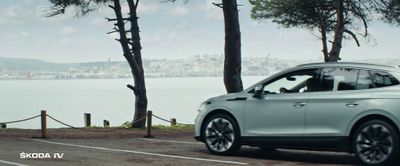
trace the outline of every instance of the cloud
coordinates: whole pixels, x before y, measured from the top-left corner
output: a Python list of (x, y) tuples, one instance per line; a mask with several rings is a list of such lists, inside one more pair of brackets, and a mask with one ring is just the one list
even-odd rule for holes
[(20, 32), (20, 35), (23, 37), (30, 37), (32, 35), (30, 33), (26, 32)]
[(28, 5), (32, 4), (32, 0), (23, 0), (23, 3), (27, 5)]
[(17, 17), (17, 13), (16, 15), (17, 10), (20, 10), (21, 7), (18, 5), (17, 6), (13, 6), (7, 7), (3, 9), (2, 16), (6, 17), (13, 18)]
[(159, 10), (159, 8), (158, 4), (157, 4), (153, 2), (154, 3), (148, 3), (148, 1), (144, 2), (146, 1), (141, 1), (138, 6), (137, 11), (138, 15), (154, 14), (155, 13)]
[(0, 25), (12, 25), (29, 24), (33, 24), (38, 22), (42, 22), (46, 23), (50, 22), (65, 21), (73, 19), (74, 15), (74, 12), (69, 11), (62, 15), (57, 16), (49, 18), (45, 16), (50, 12), (49, 8), (50, 4), (48, 5), (36, 4), (29, 0), (26, 0), (21, 3), (17, 5), (8, 5), (0, 6)]
[(66, 26), (62, 27), (61, 31), (61, 35), (64, 36), (69, 36), (75, 33), (76, 31), (73, 27), (69, 26)]
[[(88, 23), (91, 25), (95, 27), (100, 28), (105, 27), (103, 26), (107, 25), (108, 22), (107, 21), (105, 18), (97, 17), (93, 19)], [(111, 23), (110, 25), (112, 25)]]
[(176, 7), (171, 10), (170, 10), (169, 14), (172, 16), (185, 16), (188, 12), (189, 14), (189, 9), (185, 7), (181, 6), (178, 6)]
[(6, 39), (6, 41), (13, 40), (25, 40), (23, 39), (31, 37), (31, 33), (24, 31), (20, 32), (14, 32), (2, 33), (0, 34), (0, 38)]
[(22, 24), (23, 22), (22, 18), (17, 14), (21, 12), (22, 12), (22, 7), (19, 5), (16, 5), (12, 6), (0, 7), (0, 23), (1, 25), (18, 24)]
[(72, 43), (73, 43), (71, 38), (61, 38), (58, 42), (59, 45), (63, 46), (68, 45)]

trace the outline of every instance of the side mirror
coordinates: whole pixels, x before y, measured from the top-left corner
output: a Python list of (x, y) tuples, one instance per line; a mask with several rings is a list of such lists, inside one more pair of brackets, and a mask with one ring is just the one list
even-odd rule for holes
[(264, 86), (260, 85), (256, 87), (255, 86), (254, 93), (253, 97), (256, 98), (262, 98), (264, 96), (264, 92), (263, 87)]

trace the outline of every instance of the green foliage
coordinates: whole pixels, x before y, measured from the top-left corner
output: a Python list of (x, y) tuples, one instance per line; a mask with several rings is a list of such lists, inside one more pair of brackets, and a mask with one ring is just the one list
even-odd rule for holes
[(382, 14), (382, 20), (390, 24), (398, 24), (396, 25), (400, 26), (400, 0), (381, 0), (383, 5), (380, 5), (376, 7), (376, 11)]
[(50, 10), (50, 11), (47, 16), (50, 17), (55, 16), (60, 14), (64, 14), (66, 9), (69, 7), (75, 7), (75, 9), (76, 15), (81, 16), (85, 15), (97, 9), (102, 5), (108, 4), (108, 3), (112, 1), (113, 0), (49, 0), (53, 5)]
[[(334, 30), (336, 23), (336, 0), (249, 0), (252, 6), (251, 17), (256, 20), (270, 20), (281, 25), (286, 28), (294, 27), (305, 28), (312, 30), (319, 29), (321, 25), (325, 27), (327, 32), (331, 32)], [(364, 36), (367, 35), (368, 24), (376, 14), (381, 14), (384, 21), (392, 24), (396, 23), (400, 25), (400, 0), (344, 0), (344, 4), (345, 26), (347, 30), (359, 31), (361, 29), (365, 30)]]
[(250, 0), (250, 2), (253, 6), (251, 13), (251, 17), (256, 20), (272, 19), (272, 21), (281, 25), (286, 28), (295, 27), (306, 28), (312, 30), (320, 26), (321, 21), (329, 27), (333, 27), (334, 20), (329, 17), (335, 10), (332, 6), (332, 1), (310, 0)]
[(173, 126), (161, 125), (156, 125), (152, 126), (153, 129), (168, 130), (194, 130), (194, 125), (177, 125)]
[[(340, 59), (338, 54), (340, 53), (342, 39), (353, 39), (359, 47), (359, 43), (358, 36), (367, 37), (369, 36), (368, 30), (369, 24), (372, 19), (376, 19), (376, 16), (380, 16), (380, 19), (388, 23), (393, 24), (400, 25), (400, 0), (249, 0), (252, 6), (251, 17), (256, 20), (271, 20), (285, 28), (295, 27), (300, 28), (307, 29), (311, 31), (318, 30), (321, 35), (321, 40), (323, 44), (323, 52), (325, 61), (329, 60), (331, 55), (337, 59)], [(328, 58), (327, 44), (328, 46), (329, 37), (333, 37), (335, 35), (340, 37), (336, 38), (332, 38), (340, 44), (333, 45)]]
[(124, 122), (121, 126), (123, 128), (131, 128), (132, 126), (132, 122), (128, 121)]
[[(74, 7), (77, 16), (83, 16), (91, 12), (96, 10), (100, 7), (111, 3), (114, 0), (49, 0), (50, 3), (53, 4), (47, 16), (52, 17), (57, 15), (64, 14), (67, 8), (72, 7)], [(158, 0), (161, 2), (174, 2), (177, 0)], [(184, 3), (187, 3), (191, 0), (180, 0)], [(129, 1), (134, 1), (132, 0), (126, 0)]]
[[(179, 125), (179, 124), (174, 126), (160, 125), (153, 125), (152, 127), (153, 129), (168, 130), (192, 130), (194, 129), (194, 125)], [(131, 128), (132, 126), (132, 122), (127, 121), (125, 122), (121, 125), (121, 127), (126, 128)]]

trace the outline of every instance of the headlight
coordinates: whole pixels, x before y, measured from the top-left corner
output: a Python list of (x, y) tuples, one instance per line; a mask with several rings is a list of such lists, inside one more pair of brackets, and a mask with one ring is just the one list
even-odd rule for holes
[(207, 105), (211, 104), (211, 102), (207, 101), (202, 103), (201, 103), (199, 107), (198, 108), (199, 113), (200, 111), (204, 110)]

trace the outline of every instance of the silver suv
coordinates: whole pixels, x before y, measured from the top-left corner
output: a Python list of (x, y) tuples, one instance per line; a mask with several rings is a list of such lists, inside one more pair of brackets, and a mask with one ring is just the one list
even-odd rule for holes
[(344, 151), (354, 153), (362, 164), (369, 165), (387, 165), (394, 162), (400, 153), (399, 127), (400, 123), (400, 68), (391, 66), (357, 63), (316, 63), (302, 65), (283, 71), (264, 80), (239, 93), (234, 93), (208, 99), (200, 105), (196, 119), (195, 138), (205, 143), (208, 150), (215, 154), (222, 155), (234, 154), (243, 145), (257, 146), (263, 149), (288, 148), (300, 149)]

